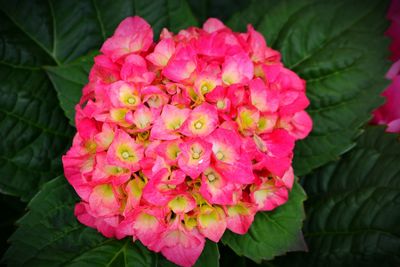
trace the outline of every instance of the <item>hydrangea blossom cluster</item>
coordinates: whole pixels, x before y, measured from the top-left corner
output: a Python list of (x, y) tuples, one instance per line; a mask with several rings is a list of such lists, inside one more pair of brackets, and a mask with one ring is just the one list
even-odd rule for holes
[(310, 104), (305, 94), (305, 82), (280, 62), (280, 53), (266, 46), (263, 36), (249, 25), (246, 33), (235, 33), (216, 18), (207, 20), (202, 28), (192, 27), (175, 35), (166, 29), (162, 30), (158, 44), (153, 42), (153, 31), (149, 24), (140, 17), (130, 17), (122, 21), (111, 38), (106, 40), (101, 49), (102, 54), (96, 56), (81, 101), (76, 107), (76, 123), (77, 131), (72, 147), (63, 158), (65, 175), (82, 200), (75, 208), (75, 214), (81, 223), (97, 229), (107, 237), (123, 238), (129, 236), (140, 241), (151, 250), (162, 253), (166, 258), (182, 266), (192, 266), (203, 250), (206, 238), (218, 243), (226, 228), (238, 234), (246, 234), (257, 211), (270, 211), (286, 202), (294, 179), (291, 165), (295, 140), (305, 138), (311, 130), (312, 121), (304, 109)]

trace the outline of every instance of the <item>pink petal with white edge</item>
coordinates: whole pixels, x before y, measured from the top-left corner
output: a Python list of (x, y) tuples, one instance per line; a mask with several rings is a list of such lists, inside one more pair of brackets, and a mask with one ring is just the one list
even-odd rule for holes
[(204, 30), (209, 33), (210, 33), (221, 30), (227, 28), (221, 21), (215, 18), (209, 18), (208, 20), (204, 22), (203, 26), (203, 30)]
[(103, 185), (98, 185), (94, 187), (92, 192), (89, 198), (89, 206), (91, 211), (96, 217), (101, 216), (107, 216), (118, 215), (120, 207), (120, 203), (116, 194), (115, 190), (111, 184), (101, 184)]
[(282, 182), (284, 186), (290, 190), (292, 189), (294, 182), (294, 174), (293, 169), (291, 166), (284, 174), (280, 179)]
[(304, 139), (311, 132), (313, 123), (311, 118), (310, 117), (307, 112), (303, 111), (299, 111), (292, 116), (287, 117), (283, 117), (279, 122), (279, 126), (288, 131), (296, 140), (300, 139)]
[(240, 45), (237, 40), (235, 36), (231, 33), (226, 31), (220, 32), (214, 32), (208, 35), (202, 35), (201, 38), (198, 38), (195, 43), (196, 51), (199, 55), (207, 56), (208, 57), (220, 61), (224, 58), (227, 52), (228, 51), (232, 52), (234, 50), (241, 50)]
[(207, 140), (212, 144), (212, 151), (215, 158), (215, 165), (218, 169), (222, 176), (228, 177), (231, 182), (238, 183), (249, 184), (254, 181), (254, 176), (252, 170), (252, 164), (250, 158), (244, 152), (241, 147), (242, 141), (238, 133), (232, 130), (225, 129), (219, 128), (212, 133)]
[(137, 83), (141, 83), (146, 85), (151, 84), (155, 77), (155, 73), (153, 72), (148, 71), (147, 66), (147, 64), (144, 58), (138, 55), (132, 54), (127, 57), (121, 69), (121, 77), (124, 81)]
[(175, 52), (175, 44), (172, 38), (167, 38), (169, 39), (164, 39), (159, 42), (156, 46), (153, 52), (154, 53), (149, 54), (146, 58), (148, 60), (156, 66), (159, 67), (163, 67), (167, 65), (171, 57)]
[(148, 202), (154, 205), (160, 206), (164, 206), (176, 196), (185, 192), (187, 189), (186, 185), (183, 183), (186, 177), (182, 171), (178, 170), (171, 172), (168, 169), (164, 168), (155, 173), (148, 182), (145, 186), (143, 190), (143, 198)]
[(96, 165), (95, 169), (93, 173), (91, 184), (98, 184), (111, 182), (114, 185), (120, 185), (128, 181), (131, 176), (131, 172), (129, 169), (121, 167), (108, 164), (107, 160), (107, 156), (106, 152), (100, 152), (102, 153), (97, 153), (96, 158)]
[(172, 105), (164, 105), (163, 109), (160, 117), (155, 121), (151, 131), (150, 138), (152, 140), (156, 139), (165, 140), (170, 140), (177, 139), (181, 136), (177, 132), (181, 127), (188, 117), (191, 110), (186, 108), (182, 109)]
[(140, 105), (136, 110), (133, 115), (132, 122), (134, 123), (138, 130), (143, 131), (149, 129), (154, 119), (156, 114), (151, 109), (144, 105)]
[(186, 194), (180, 194), (171, 199), (168, 204), (168, 208), (176, 214), (182, 214), (187, 213), (192, 210), (196, 207), (196, 202), (194, 198), (189, 194), (185, 193)]
[(80, 136), (85, 140), (89, 139), (93, 139), (93, 138), (99, 131), (98, 127), (97, 129), (97, 124), (95, 120), (85, 117), (81, 119), (78, 119), (78, 113), (76, 117), (76, 121), (77, 131), (78, 131)]
[(127, 235), (121, 235), (117, 236), (117, 229), (120, 222), (118, 216), (105, 217), (103, 218), (95, 217), (87, 212), (90, 208), (88, 204), (84, 202), (79, 202), (75, 207), (74, 214), (81, 223), (85, 225), (96, 229), (103, 234), (106, 238), (112, 238), (116, 237), (120, 239)]
[(140, 167), (139, 163), (143, 156), (144, 150), (143, 146), (139, 144), (124, 131), (118, 130), (114, 139), (107, 153), (107, 160), (110, 164), (127, 168), (133, 172), (137, 171)]
[(189, 267), (194, 265), (201, 253), (204, 247), (205, 243), (205, 238), (200, 234), (196, 228), (189, 230), (181, 223), (179, 218), (176, 218), (168, 227), (166, 231), (162, 234), (160, 247), (162, 245), (161, 252), (166, 258), (174, 263), (184, 267)]
[(254, 30), (253, 26), (249, 24), (247, 27), (248, 35), (249, 33), (249, 38), (248, 42), (250, 46), (251, 50), (251, 59), (255, 62), (261, 62), (265, 60), (266, 52), (266, 42), (262, 34)]
[(82, 202), (75, 204), (74, 214), (81, 223), (92, 228), (96, 228), (96, 218), (88, 213), (87, 210), (87, 203), (83, 202)]
[(264, 83), (260, 78), (255, 78), (257, 79), (252, 80), (249, 82), (250, 94), (252, 105), (262, 112), (275, 112), (278, 110), (279, 104), (279, 95), (277, 91), (268, 90)]
[(197, 138), (184, 142), (179, 145), (180, 151), (178, 158), (178, 165), (181, 169), (183, 171), (188, 175), (194, 179), (198, 177), (205, 169), (209, 167), (210, 162), (211, 148), (211, 144), (202, 140), (198, 138)]
[(136, 237), (146, 246), (150, 249), (159, 252), (158, 243), (160, 242), (161, 234), (165, 232), (166, 224), (165, 226), (164, 220), (165, 214), (163, 210), (157, 207), (151, 207), (146, 208), (138, 209), (132, 217), (132, 226)]
[(205, 205), (200, 208), (200, 212), (197, 218), (198, 228), (201, 233), (207, 238), (217, 243), (221, 238), (226, 229), (227, 226), (225, 212), (221, 208), (216, 206), (212, 207)]
[(257, 164), (253, 165), (255, 169), (257, 169), (262, 168), (260, 169), (266, 168), (273, 174), (281, 177), (290, 168), (292, 161), (292, 155), (287, 156), (283, 157), (277, 157), (266, 155), (264, 155), (264, 157), (262, 161)]
[(163, 168), (165, 169), (160, 170), (154, 174), (148, 182), (143, 189), (143, 199), (150, 203), (150, 204), (162, 206), (167, 204), (174, 196), (171, 191), (174, 187), (169, 188), (164, 181), (168, 179), (170, 175), (169, 169)]
[(288, 91), (289, 90), (280, 93), (280, 106), (279, 111), (280, 115), (284, 116), (289, 115), (289, 116), (297, 112), (302, 111), (307, 107), (310, 103), (307, 97), (304, 92)]
[(180, 132), (187, 136), (191, 136), (191, 137), (195, 136), (202, 137), (209, 135), (210, 133), (214, 131), (218, 124), (218, 113), (216, 107), (208, 103), (204, 103), (199, 106), (193, 109), (190, 113), (188, 118), (185, 123)]
[(114, 131), (114, 127), (107, 123), (104, 123), (102, 127), (102, 131), (99, 133), (95, 135), (94, 139), (97, 146), (96, 148), (97, 152), (103, 151), (108, 149), (111, 144), (113, 140), (115, 135)]
[(169, 79), (175, 82), (180, 82), (185, 80), (189, 78), (195, 70), (197, 65), (196, 53), (194, 49), (189, 45), (178, 47), (176, 52), (170, 59), (166, 67), (162, 70), (162, 74)]
[(218, 75), (220, 71), (219, 67), (215, 70), (204, 71), (198, 75), (195, 81), (194, 88), (197, 94), (200, 95), (204, 95), (209, 93), (213, 91), (217, 86), (221, 85), (221, 81)]
[[(93, 155), (87, 154), (81, 154), (77, 148), (79, 146), (73, 146), (62, 158), (65, 176), (70, 184), (72, 185), (77, 193), (83, 200), (87, 201), (89, 197), (91, 191), (91, 187), (86, 178), (87, 177), (92, 175), (94, 168), (95, 159)], [(78, 134), (74, 137), (74, 141), (80, 138)]]
[(227, 95), (226, 90), (227, 92), (227, 88), (222, 86), (217, 86), (213, 91), (209, 93), (205, 96), (206, 100), (210, 103), (214, 103), (217, 108), (218, 112), (229, 112), (231, 106), (231, 102)]
[(273, 180), (269, 180), (264, 182), (254, 190), (251, 194), (252, 201), (256, 204), (257, 210), (266, 211), (270, 211), (283, 204), (288, 200), (288, 189), (283, 186), (276, 186)]
[(210, 203), (222, 205), (232, 205), (236, 204), (238, 200), (241, 196), (241, 190), (240, 185), (231, 183), (216, 170), (215, 168), (209, 167), (203, 172), (202, 177), (200, 189), (200, 194)]
[(94, 57), (94, 64), (89, 74), (89, 81), (94, 83), (99, 82), (107, 84), (114, 82), (120, 79), (120, 69), (119, 65), (116, 64), (110, 60), (110, 58), (104, 55), (99, 55)]
[(248, 203), (242, 202), (234, 206), (228, 206), (225, 211), (227, 215), (227, 228), (233, 232), (239, 234), (245, 234), (248, 230), (253, 222), (256, 211), (255, 207)]
[(261, 137), (265, 143), (266, 148), (269, 155), (272, 155), (276, 157), (283, 157), (287, 156), (291, 154), (293, 150), (295, 141), (293, 137), (285, 130), (281, 129), (277, 129), (270, 133), (261, 135)]
[(124, 56), (129, 54), (143, 51), (147, 51), (153, 41), (153, 32), (151, 27), (146, 21), (136, 15), (135, 17), (129, 17), (125, 19), (120, 23), (112, 37), (107, 39), (103, 45), (100, 51), (111, 58), (114, 62)]
[(165, 141), (159, 144), (155, 149), (156, 153), (162, 157), (168, 164), (172, 165), (176, 165), (178, 157), (179, 154), (181, 150), (179, 146), (183, 141), (180, 139), (176, 139), (169, 141)]
[(140, 105), (141, 100), (139, 91), (135, 85), (131, 83), (128, 83), (123, 81), (119, 81), (110, 85), (110, 86), (107, 92), (110, 100), (113, 106), (117, 108), (124, 108), (133, 109)]
[(124, 191), (127, 195), (126, 204), (124, 211), (124, 216), (128, 216), (133, 212), (134, 212), (135, 208), (138, 207), (142, 196), (142, 192), (145, 185), (145, 183), (140, 177), (136, 176), (135, 177), (135, 178), (129, 181), (126, 185), (124, 189)]
[(242, 52), (231, 56), (227, 56), (222, 66), (222, 79), (225, 84), (230, 85), (238, 83), (243, 83), (248, 81), (253, 78), (254, 73), (254, 69), (253, 64), (248, 55)]
[(242, 134), (246, 135), (247, 136), (251, 136), (254, 132), (256, 129), (258, 125), (260, 114), (259, 110), (251, 106), (242, 106), (238, 108), (237, 112), (238, 112), (237, 116), (236, 121)]
[(144, 88), (143, 88), (141, 92), (141, 94), (143, 97), (143, 102), (149, 104), (147, 105), (151, 108), (159, 108), (168, 103), (169, 99), (169, 96), (162, 90), (159, 87), (155, 86), (148, 86)]

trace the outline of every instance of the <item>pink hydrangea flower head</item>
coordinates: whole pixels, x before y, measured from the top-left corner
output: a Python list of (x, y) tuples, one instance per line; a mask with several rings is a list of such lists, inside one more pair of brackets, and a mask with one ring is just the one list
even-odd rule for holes
[(203, 250), (207, 238), (217, 243), (227, 229), (238, 234), (246, 234), (257, 212), (273, 210), (287, 201), (294, 179), (292, 161), (295, 141), (306, 137), (311, 130), (312, 121), (304, 110), (309, 103), (305, 93), (305, 82), (281, 63), (279, 53), (268, 46), (263, 36), (249, 24), (246, 34), (234, 32), (217, 19), (208, 19), (201, 28), (192, 27), (175, 34), (164, 28), (158, 43), (154, 43), (152, 30), (149, 24), (139, 17), (130, 17), (121, 22), (113, 36), (106, 40), (101, 49), (102, 55), (97, 55), (81, 100), (76, 107), (77, 132), (71, 148), (63, 158), (65, 176), (81, 198), (75, 209), (75, 214), (80, 222), (97, 230), (107, 237), (123, 238), (128, 236), (140, 242), (153, 251), (162, 253), (167, 259), (181, 266), (193, 266)]

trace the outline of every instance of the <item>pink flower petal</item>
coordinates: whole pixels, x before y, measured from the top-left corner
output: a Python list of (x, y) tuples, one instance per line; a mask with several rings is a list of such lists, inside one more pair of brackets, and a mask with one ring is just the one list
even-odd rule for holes
[(100, 51), (111, 58), (114, 62), (122, 57), (127, 55), (131, 53), (135, 53), (143, 51), (147, 51), (153, 41), (153, 32), (150, 25), (146, 21), (136, 15), (135, 17), (129, 17), (122, 21), (117, 28), (113, 36), (106, 40), (102, 47)]

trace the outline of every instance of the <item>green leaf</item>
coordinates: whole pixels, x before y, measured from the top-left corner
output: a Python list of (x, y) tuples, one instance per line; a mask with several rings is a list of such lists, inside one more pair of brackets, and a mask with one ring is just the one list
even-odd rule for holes
[(74, 216), (73, 210), (78, 198), (73, 190), (67, 183), (64, 177), (59, 177), (47, 183), (28, 205), (29, 211), (18, 223), (20, 228), (10, 237), (11, 245), (3, 260), (9, 266), (83, 266), (140, 266), (147, 267), (153, 263), (154, 257), (145, 247), (137, 243), (133, 243), (131, 239), (121, 240), (107, 239), (96, 231), (79, 223)]
[(331, 163), (324, 167), (319, 169), (312, 175), (306, 177), (304, 186), (310, 196), (306, 203), (307, 217), (304, 229), (306, 240), (310, 249), (309, 253), (295, 253), (279, 259), (278, 266), (371, 266), (400, 266), (400, 230), (399, 226), (400, 216), (400, 140), (398, 135), (385, 133), (383, 127), (370, 127), (359, 139), (355, 148), (350, 152), (344, 155), (340, 161)]
[(217, 243), (207, 240), (205, 247), (202, 253), (196, 262), (194, 266), (195, 267), (200, 267), (204, 266), (211, 267), (219, 267), (219, 263), (220, 255)]
[(217, 0), (219, 1), (204, 0), (200, 1), (196, 0), (188, 0), (189, 5), (190, 5), (193, 12), (199, 20), (199, 22), (204, 23), (207, 19), (212, 17), (220, 19), (221, 21), (225, 21), (231, 17), (235, 13), (246, 8), (250, 3), (249, 1), (235, 0)]
[(45, 182), (62, 172), (61, 162), (60, 158), (69, 144), (72, 132), (61, 110), (58, 106), (57, 99), (49, 81), (43, 72), (35, 70), (15, 69), (0, 64), (0, 148), (1, 152), (0, 159), (0, 192), (20, 197), (25, 201), (29, 200)]
[(328, 162), (336, 159), (355, 145), (354, 140), (361, 133), (360, 129), (370, 118), (370, 112), (382, 103), (380, 95), (386, 84), (384, 74), (388, 67), (386, 59), (388, 42), (383, 34), (387, 26), (385, 18), (388, 1), (375, 0), (367, 1), (358, 0), (350, 1), (281, 0), (283, 1), (255, 1), (245, 10), (232, 18), (229, 24), (236, 29), (244, 30), (246, 23), (253, 23), (265, 36), (269, 45), (280, 51), (284, 64), (300, 75), (307, 83), (307, 94), (311, 103), (308, 111), (314, 122), (313, 130), (309, 137), (297, 143), (295, 151), (294, 164), (296, 175), (303, 175)]
[(126, 267), (130, 266), (134, 267), (138, 266), (147, 267), (153, 264), (154, 260), (154, 256), (148, 249), (137, 242), (135, 243), (130, 239), (126, 239), (123, 241), (112, 240), (108, 241), (105, 241), (97, 246), (84, 253), (81, 254), (71, 261), (66, 263), (66, 266), (71, 267), (83, 267), (112, 266), (119, 267), (123, 266)]
[(156, 37), (164, 26), (175, 30), (182, 27), (195, 26), (197, 22), (187, 4), (184, 0), (157, 0), (149, 2), (144, 0), (127, 1), (121, 0), (110, 2), (95, 0), (69, 1), (43, 0), (33, 0), (28, 2), (0, 0), (0, 5), (4, 15), (33, 42), (39, 47), (46, 56), (59, 65), (65, 62), (69, 62), (85, 54), (94, 49), (98, 49), (106, 37), (110, 36), (121, 21), (128, 16), (139, 15), (146, 19), (154, 27)]
[(93, 53), (82, 57), (73, 62), (56, 67), (46, 67), (46, 71), (56, 90), (61, 107), (65, 112), (65, 114), (70, 121), (70, 125), (74, 125), (75, 110), (75, 105), (77, 105), (82, 95), (82, 90), (85, 85), (88, 81), (88, 76), (91, 68), (93, 64), (93, 57), (98, 53)]
[[(196, 267), (201, 267), (205, 266), (210, 267), (219, 267), (219, 262), (220, 256), (217, 244), (211, 241), (207, 240), (204, 249), (202, 253), (196, 262), (193, 266)], [(157, 257), (158, 258), (157, 265), (155, 266), (166, 267), (179, 267), (159, 254)]]
[(51, 63), (51, 59), (46, 54), (32, 39), (19, 29), (4, 13), (0, 10), (0, 122), (0, 174), (0, 192), (20, 197), (25, 201), (29, 200), (37, 191), (44, 182), (58, 175), (62, 172), (60, 156), (64, 153), (69, 144), (72, 133), (72, 128), (68, 126), (67, 121), (58, 105), (56, 95), (44, 71), (40, 70), (40, 65)]
[(270, 212), (258, 212), (254, 221), (247, 234), (243, 235), (238, 235), (228, 231), (224, 235), (222, 240), (224, 244), (229, 245), (238, 255), (248, 257), (257, 262), (271, 259), (278, 255), (284, 254), (288, 251), (293, 251), (304, 250), (305, 246), (301, 231), (303, 221), (305, 217), (303, 206), (303, 202), (306, 198), (306, 194), (298, 183), (295, 183), (293, 188), (290, 194), (288, 202), (275, 210)]

